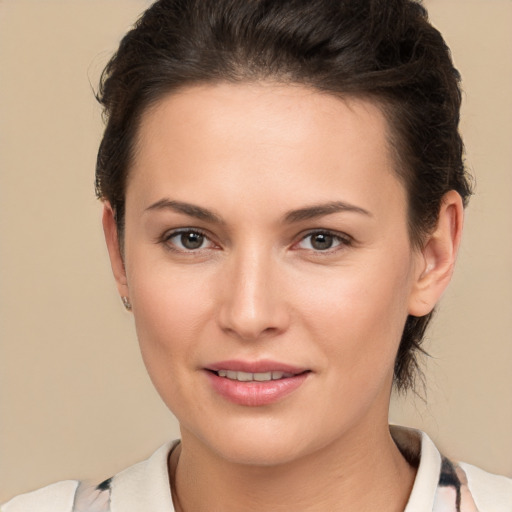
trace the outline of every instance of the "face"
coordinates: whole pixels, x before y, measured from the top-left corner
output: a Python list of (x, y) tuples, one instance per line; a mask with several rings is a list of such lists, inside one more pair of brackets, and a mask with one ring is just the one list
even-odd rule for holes
[[(309, 454), (386, 424), (395, 356), (406, 318), (418, 301), (418, 281), (425, 264), (425, 255), (412, 249), (408, 235), (406, 193), (395, 173), (386, 140), (387, 124), (377, 105), (361, 100), (342, 100), (299, 86), (268, 84), (249, 85), (218, 84), (191, 87), (161, 100), (143, 117), (127, 187), (124, 265), (120, 265), (114, 242), (108, 244), (121, 293), (130, 297), (144, 361), (157, 391), (181, 423), (183, 438), (232, 461), (259, 464), (279, 464)], [(112, 231), (112, 220), (107, 218), (107, 231)]]

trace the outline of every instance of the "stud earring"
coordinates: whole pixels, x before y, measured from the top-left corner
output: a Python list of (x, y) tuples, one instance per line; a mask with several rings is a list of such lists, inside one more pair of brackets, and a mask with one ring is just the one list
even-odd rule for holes
[(128, 297), (124, 296), (121, 297), (124, 306), (128, 312), (132, 310), (132, 306), (130, 302)]

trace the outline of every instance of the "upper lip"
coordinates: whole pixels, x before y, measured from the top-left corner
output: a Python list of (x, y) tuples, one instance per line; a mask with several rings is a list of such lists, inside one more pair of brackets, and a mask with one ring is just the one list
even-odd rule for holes
[(238, 360), (226, 360), (207, 365), (205, 369), (212, 371), (226, 370), (235, 371), (239, 371), (249, 373), (263, 373), (275, 371), (280, 371), (286, 373), (290, 373), (295, 375), (303, 373), (309, 369), (280, 362), (269, 360), (250, 361)]

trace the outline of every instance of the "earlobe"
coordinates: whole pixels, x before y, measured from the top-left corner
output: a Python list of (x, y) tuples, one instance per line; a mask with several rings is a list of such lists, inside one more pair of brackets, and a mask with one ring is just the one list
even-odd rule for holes
[(463, 206), (461, 197), (456, 191), (452, 190), (445, 194), (442, 200), (437, 223), (435, 230), (429, 235), (419, 255), (418, 262), (417, 276), (415, 279), (414, 288), (410, 298), (409, 313), (414, 316), (424, 316), (432, 311), (450, 282), (454, 267), (460, 243), (463, 223)]
[(129, 297), (129, 295), (125, 267), (120, 247), (117, 227), (113, 210), (109, 202), (105, 201), (103, 207), (102, 223), (107, 247), (110, 259), (112, 269), (117, 285), (121, 297)]

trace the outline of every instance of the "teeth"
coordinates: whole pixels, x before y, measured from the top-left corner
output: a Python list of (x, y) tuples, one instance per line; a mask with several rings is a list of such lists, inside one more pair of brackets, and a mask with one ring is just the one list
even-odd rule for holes
[(272, 380), (272, 372), (267, 372), (263, 373), (255, 373), (253, 374), (255, 382), (256, 381), (268, 381)]
[(293, 376), (293, 374), (280, 371), (273, 371), (257, 373), (252, 373), (239, 371), (223, 370), (219, 370), (217, 373), (219, 377), (223, 377), (227, 378), (231, 380), (235, 380), (243, 382), (248, 382), (253, 381), (262, 382), (274, 380), (278, 380), (284, 378), (288, 378)]

